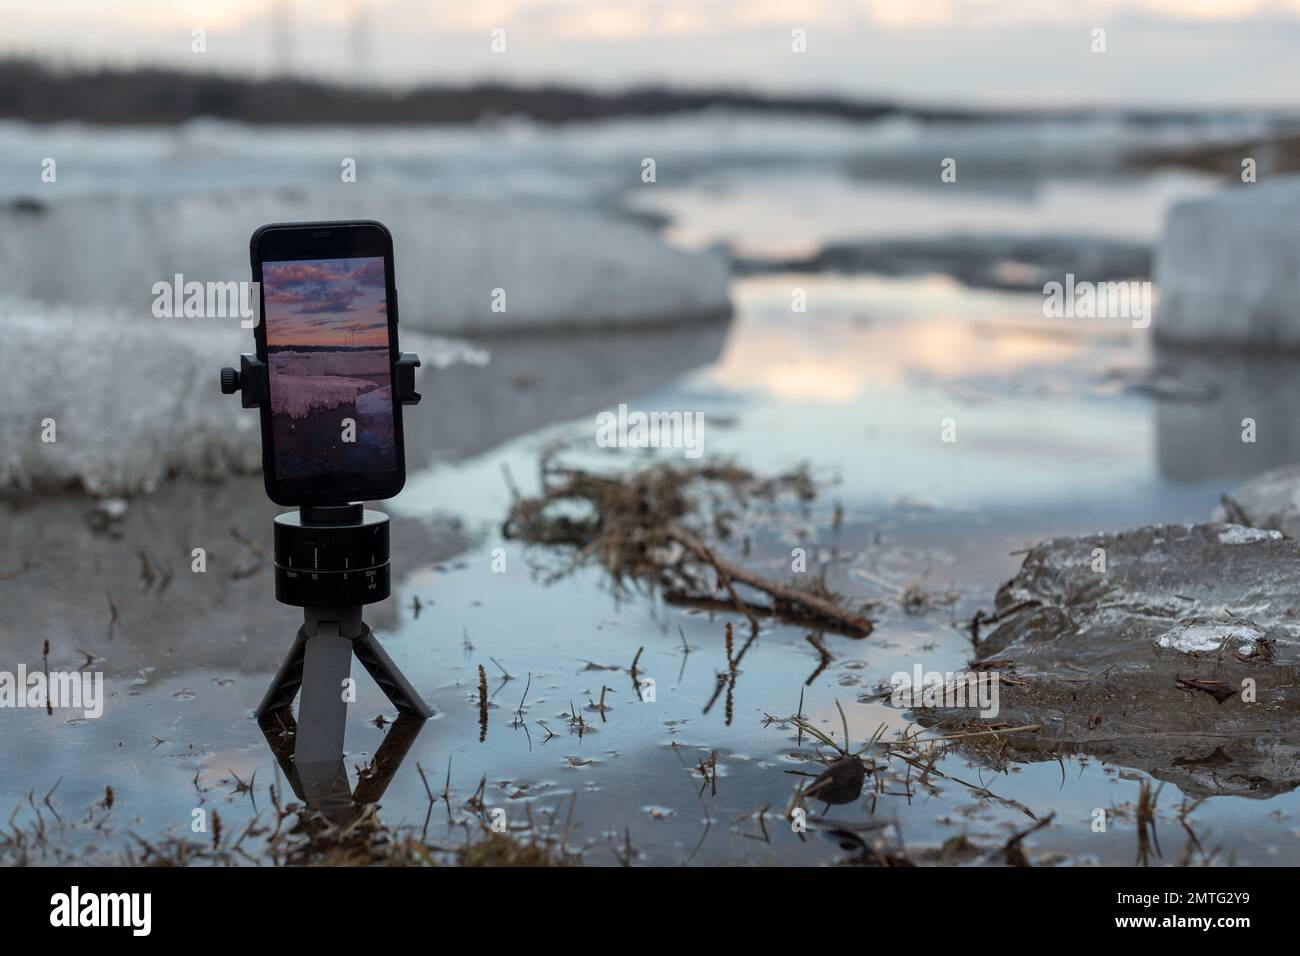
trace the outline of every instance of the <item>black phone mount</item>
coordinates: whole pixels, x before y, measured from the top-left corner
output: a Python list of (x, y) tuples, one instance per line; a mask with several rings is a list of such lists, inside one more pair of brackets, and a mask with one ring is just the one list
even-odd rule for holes
[[(222, 367), (220, 374), (221, 390), (224, 395), (242, 391), (241, 402), (244, 408), (260, 407), (268, 401), (268, 367), (256, 354), (244, 353), (240, 357), (240, 368)], [(421, 366), (420, 358), (414, 353), (401, 353), (393, 367), (393, 386), (398, 402), (405, 405), (418, 405), (422, 397), (415, 389), (415, 369)]]
[[(301, 689), (302, 698), (295, 730), (293, 758), (300, 775), (336, 766), (342, 754), (348, 696), (344, 693), (354, 655), (401, 714), (422, 721), (434, 714), (379, 644), (370, 628), (362, 621), (362, 607), (390, 596), (389, 518), (381, 512), (364, 509), (360, 502), (305, 506), (274, 518), (275, 595), (280, 603), (303, 608), (304, 620), (282, 665), (255, 713), (260, 722), (288, 717), (294, 699)], [(260, 407), (268, 401), (268, 368), (256, 355), (242, 354), (238, 370), (228, 367), (221, 369), (221, 389), (227, 395), (241, 390), (244, 408)], [(414, 371), (421, 361), (413, 353), (402, 353), (393, 368), (394, 395), (401, 404), (417, 405), (421, 397), (414, 389)]]

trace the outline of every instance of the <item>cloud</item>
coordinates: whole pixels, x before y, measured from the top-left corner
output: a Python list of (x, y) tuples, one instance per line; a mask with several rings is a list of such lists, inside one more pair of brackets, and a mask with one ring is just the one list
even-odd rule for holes
[(334, 286), (324, 286), (302, 293), (287, 293), (278, 294), (274, 301), (278, 304), (295, 304), (300, 307), (295, 310), (296, 314), (308, 315), (334, 313), (344, 313), (353, 311), (357, 294), (350, 288)]
[(364, 264), (351, 272), (348, 277), (359, 286), (376, 287), (385, 287), (386, 283), (384, 263), (382, 259), (367, 259)]
[(281, 306), (299, 315), (351, 313), (357, 306), (357, 300), (366, 294), (367, 289), (384, 288), (386, 284), (383, 259), (300, 261), (264, 264), (263, 279), (266, 302), (270, 305)]
[(618, 40), (713, 35), (756, 28), (881, 27), (893, 29), (927, 29), (982, 24), (1020, 25), (1044, 23), (1079, 23), (1126, 15), (1146, 15), (1172, 20), (1231, 20), (1300, 15), (1300, 0), (1028, 0), (738, 0), (479, 0), (474, 4), (456, 0), (390, 0), (375, 7), (376, 16), (419, 32), (435, 21), (443, 32), (486, 33), (497, 26), (527, 36), (534, 44), (548, 37)]
[[(274, 5), (266, 0), (113, 0), (69, 0), (43, 5), (0, 0), (5, 13), (0, 50), (46, 50), (75, 58), (194, 67), (189, 30), (201, 26), (209, 32), (205, 69), (260, 74), (287, 69), (347, 81), (362, 76), (399, 85), (424, 81), (469, 82), (485, 78), (525, 84), (552, 81), (615, 87), (664, 80), (680, 85), (756, 87), (779, 92), (811, 91), (990, 104), (1085, 102), (1291, 105), (1296, 42), (1300, 42), (1300, 0), (473, 0), (297, 0)], [(1096, 26), (1108, 28), (1110, 49), (1103, 62), (1091, 57), (1087, 37)], [(795, 57), (789, 48), (792, 28), (807, 30), (808, 53)], [(499, 27), (507, 33), (508, 54), (492, 54), (489, 35)], [(353, 36), (369, 38), (357, 62), (343, 54)], [(272, 10), (290, 11), (279, 28), (272, 29)]]

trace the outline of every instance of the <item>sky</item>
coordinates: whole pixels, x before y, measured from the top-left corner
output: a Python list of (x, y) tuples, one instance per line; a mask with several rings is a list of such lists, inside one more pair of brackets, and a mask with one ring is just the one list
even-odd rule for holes
[(264, 264), (263, 281), (268, 346), (339, 345), (385, 347), (388, 341), (384, 263), (382, 258), (307, 260)]
[[(98, 63), (164, 63), (216, 71), (297, 73), (394, 85), (433, 81), (567, 82), (611, 90), (652, 81), (687, 87), (720, 85), (789, 93), (827, 92), (940, 104), (1017, 105), (1293, 106), (1300, 91), (1294, 55), (1300, 47), (1300, 0), (41, 0), (0, 0), (0, 51)], [(1105, 30), (1105, 52), (1094, 52), (1094, 30)], [(203, 52), (193, 51), (193, 30), (205, 30)], [(793, 51), (795, 30), (805, 31), (805, 52)]]

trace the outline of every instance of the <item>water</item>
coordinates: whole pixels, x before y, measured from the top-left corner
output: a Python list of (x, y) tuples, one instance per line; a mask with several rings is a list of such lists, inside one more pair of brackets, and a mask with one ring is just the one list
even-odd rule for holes
[[(1127, 322), (1043, 319), (1040, 296), (969, 290), (940, 275), (908, 279), (771, 275), (732, 282), (736, 315), (729, 326), (487, 341), (491, 363), (441, 370), (410, 419), (412, 475), (392, 511), (398, 576), (393, 600), (369, 615), (391, 655), (436, 709), (380, 799), (379, 819), (446, 847), (460, 845), (479, 780), (485, 809), (501, 808), (516, 831), (559, 835), (589, 863), (682, 863), (811, 864), (854, 856), (854, 839), (826, 837), (827, 821), (923, 859), (963, 835), (990, 861), (1013, 834), (1055, 814), (1024, 846), (1036, 862), (1132, 864), (1138, 849), (1133, 807), (1144, 774), (1084, 757), (1003, 765), (973, 751), (951, 751), (933, 765), (943, 777), (881, 760), (861, 799), (826, 810), (814, 803), (809, 833), (795, 834), (784, 816), (801, 771), (817, 773), (814, 743), (789, 721), (798, 712), (839, 738), (841, 704), (855, 748), (884, 726), (886, 740), (914, 724), (873, 690), (898, 669), (961, 670), (971, 653), (962, 625), (1018, 568), (1023, 550), (1044, 537), (1206, 519), (1232, 482), (1296, 457), (1300, 440), (1290, 422), (1295, 372), (1288, 363), (1157, 355)], [(75, 667), (89, 651), (109, 678), (106, 717), (97, 721), (11, 710), (0, 743), (0, 792), (20, 829), (46, 825), (45, 859), (113, 860), (169, 834), (194, 841), (195, 809), (219, 813), (228, 844), (253, 818), (268, 822), (276, 761), (251, 715), (296, 624), (293, 611), (271, 602), (269, 568), (241, 577), (187, 575), (183, 541), (243, 539), (268, 544), (267, 510), (254, 479), (174, 489), (133, 504), (119, 538), (87, 529), (87, 501), (32, 502), (9, 516), (16, 535), (1, 568), (0, 593), (14, 612), (0, 636), (7, 657), (39, 666), (41, 640), (51, 640), (51, 667)], [(600, 570), (586, 566), (551, 580), (568, 558), (501, 537), (513, 481), (525, 495), (536, 490), (539, 454), (559, 442), (565, 462), (610, 471), (675, 456), (593, 447), (594, 413), (623, 401), (635, 408), (704, 411), (706, 453), (770, 475), (807, 462), (821, 489), (815, 502), (756, 509), (740, 522), (754, 568), (783, 579), (797, 546), (851, 599), (878, 602), (869, 638), (823, 637), (832, 661), (823, 669), (804, 629), (767, 622), (731, 676), (722, 617), (667, 605), (651, 593), (618, 593)], [(725, 187), (707, 177), (653, 197), (609, 186), (627, 204), (672, 218), (668, 233), (687, 245), (746, 239), (764, 255), (882, 228), (894, 213), (850, 229), (837, 198), (870, 206), (875, 192), (848, 166), (808, 171), (769, 141), (762, 160)], [(1171, 196), (1203, 191), (1205, 182), (1159, 174), (1136, 180), (1095, 172), (1082, 188), (979, 195), (968, 220), (918, 195), (908, 233), (1033, 222), (1045, 207), (1089, 233), (1083, 206), (1117, 237), (1148, 239)], [(1216, 863), (1296, 863), (1298, 797), (1287, 793), (1268, 800), (1211, 797), (1186, 819)], [(359, 698), (349, 709), (346, 762), (353, 785), (386, 736), (395, 711), (357, 667)], [(1159, 797), (1162, 862), (1176, 860), (1188, 838), (1176, 819), (1182, 797), (1169, 785)], [(166, 595), (134, 582), (139, 553), (176, 571)], [(1153, 399), (1151, 368), (1198, 394)], [(1261, 442), (1245, 446), (1237, 439), (1242, 406), (1257, 412)], [(898, 596), (914, 585), (937, 600), (922, 613), (908, 613)], [(810, 191), (827, 193), (796, 229), (784, 229)], [(630, 670), (655, 681), (655, 701), (640, 701)], [(479, 722), (479, 666), (490, 688), (486, 728)], [(794, 183), (785, 195), (768, 190), (774, 164)], [(575, 133), (557, 133), (540, 151), (559, 156)], [(806, 289), (808, 313), (791, 313), (793, 288)], [(748, 639), (747, 625), (735, 619), (734, 654)], [(514, 169), (508, 188), (526, 188), (530, 172)], [(249, 860), (265, 859), (258, 836), (248, 838)], [(1092, 827), (1098, 807), (1110, 812), (1105, 833)], [(946, 419), (956, 427), (956, 443), (940, 440)]]

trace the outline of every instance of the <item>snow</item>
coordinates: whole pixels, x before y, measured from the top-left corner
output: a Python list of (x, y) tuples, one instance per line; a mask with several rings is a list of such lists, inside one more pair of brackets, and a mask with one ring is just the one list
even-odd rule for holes
[(147, 312), (153, 301), (152, 285), (181, 273), (190, 282), (248, 280), (248, 240), (255, 228), (267, 222), (357, 218), (378, 219), (389, 227), (395, 238), (395, 268), (403, 327), (457, 333), (688, 320), (728, 311), (726, 266), (719, 256), (675, 251), (643, 224), (580, 206), (550, 202), (417, 196), (401, 190), (359, 192), (342, 184), (326, 190), (248, 191), (234, 194), (71, 196), (36, 214), (0, 205), (0, 287), (13, 295), (51, 302), (115, 303)]
[(1158, 340), (1172, 344), (1195, 345), (1223, 344), (1258, 347), (1300, 347), (1300, 200), (1300, 178), (1275, 177), (1266, 183), (1237, 185), (1210, 198), (1181, 202), (1170, 211), (1157, 253), (1154, 271), (1159, 297), (1153, 328)]

